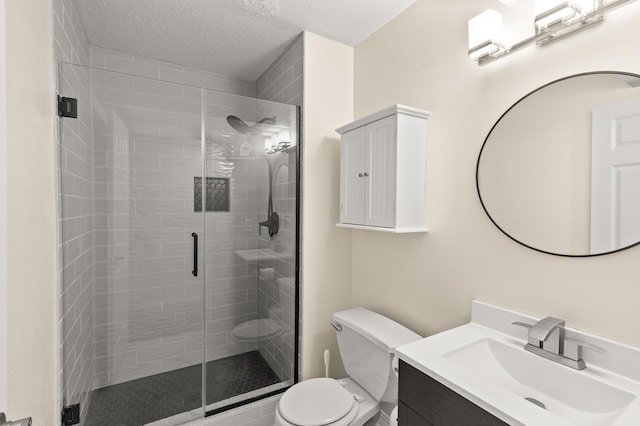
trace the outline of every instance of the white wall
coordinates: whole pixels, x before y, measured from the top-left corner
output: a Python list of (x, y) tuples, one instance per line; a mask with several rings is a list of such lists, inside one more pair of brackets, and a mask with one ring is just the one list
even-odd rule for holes
[(324, 369), (323, 352), (326, 347), (332, 351), (331, 377), (339, 377), (343, 375), (334, 331), (330, 324), (332, 312), (350, 307), (351, 299), (350, 270), (351, 266), (351, 244), (350, 231), (335, 227), (339, 220), (339, 157), (340, 153), (339, 136), (335, 132), (335, 128), (352, 121), (353, 89), (353, 52), (352, 48), (311, 33), (304, 33), (304, 62), (303, 141), (302, 152), (303, 156), (302, 183), (303, 195), (302, 230), (302, 319), (302, 378), (322, 376)]
[(475, 189), (475, 166), (480, 147), (491, 126), (511, 104), (537, 87), (564, 76), (594, 70), (640, 71), (640, 57), (636, 54), (640, 28), (637, 23), (640, 12), (640, 3), (633, 3), (609, 15), (605, 22), (557, 43), (540, 48), (529, 48), (480, 68), (467, 57), (467, 20), (485, 9), (502, 7), (498, 0), (480, 0), (469, 2), (442, 0), (417, 0), (413, 6), (355, 49), (355, 116), (360, 117), (393, 103), (402, 103), (430, 111), (427, 147), (427, 222), (430, 233), (413, 235), (392, 235), (352, 230), (353, 304), (374, 308), (409, 326), (419, 333), (429, 335), (469, 321), (471, 299), (478, 299), (536, 316), (552, 315), (566, 319), (568, 325), (634, 345), (640, 345), (639, 320), (638, 247), (616, 254), (594, 258), (563, 258), (535, 252), (513, 242), (496, 229), (483, 212)]
[(13, 419), (32, 416), (34, 424), (45, 425), (60, 417), (56, 399), (57, 375), (56, 244), (56, 230), (54, 143), (52, 136), (54, 127), (54, 86), (52, 76), (51, 5), (49, 1), (22, 0), (6, 2), (6, 46), (7, 104), (13, 107), (7, 111), (7, 158), (11, 159), (7, 165), (7, 229), (7, 265), (8, 335), (7, 414)]
[(6, 225), (6, 166), (6, 86), (5, 63), (5, 0), (0, 0), (0, 412), (6, 411), (7, 355), (6, 338), (7, 328), (6, 321), (7, 323), (6, 311), (7, 307), (6, 292), (7, 281), (6, 276), (6, 258), (7, 254), (6, 235), (7, 230)]

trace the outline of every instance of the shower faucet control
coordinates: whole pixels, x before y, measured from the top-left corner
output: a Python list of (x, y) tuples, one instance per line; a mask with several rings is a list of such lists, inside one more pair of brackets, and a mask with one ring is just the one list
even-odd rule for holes
[(272, 212), (269, 217), (266, 221), (260, 222), (258, 227), (259, 235), (261, 235), (261, 227), (267, 227), (270, 236), (272, 237), (278, 233), (279, 229), (279, 217), (276, 212)]

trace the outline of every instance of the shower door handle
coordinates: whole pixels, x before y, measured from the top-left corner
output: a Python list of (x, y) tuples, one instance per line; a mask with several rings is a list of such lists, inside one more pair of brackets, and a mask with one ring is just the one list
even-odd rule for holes
[(198, 273), (198, 237), (197, 233), (192, 233), (193, 241), (193, 268), (192, 272), (193, 276), (197, 277)]

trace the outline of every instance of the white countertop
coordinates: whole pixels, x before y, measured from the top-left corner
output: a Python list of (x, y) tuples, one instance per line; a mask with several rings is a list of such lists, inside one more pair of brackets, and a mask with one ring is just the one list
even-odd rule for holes
[[(566, 327), (567, 337), (578, 338), (605, 348), (606, 354), (583, 354), (588, 367), (580, 371), (569, 368), (524, 350), (527, 330), (511, 325), (513, 321), (535, 323), (536, 319), (474, 300), (472, 310), (472, 322), (395, 349), (400, 359), (438, 381), (510, 425), (524, 425), (565, 426), (574, 424), (587, 425), (640, 425), (640, 382), (636, 376), (640, 371), (640, 349), (608, 340)], [(598, 412), (598, 407), (581, 408), (586, 413), (584, 418), (579, 417), (582, 411), (576, 409), (571, 421), (554, 412), (550, 406), (547, 411), (525, 400), (523, 395), (493, 380), (488, 380), (487, 373), (482, 370), (482, 360), (475, 366), (472, 358), (465, 364), (455, 361), (452, 353), (475, 344), (484, 344), (483, 339), (498, 342), (507, 352), (518, 355), (516, 359), (530, 362), (550, 377), (550, 382), (546, 389), (555, 387), (564, 392), (563, 386), (571, 387), (573, 383), (592, 383), (613, 391), (608, 394), (625, 395), (625, 409)], [(498, 372), (506, 376), (508, 372)], [(574, 391), (579, 395), (580, 388)], [(536, 377), (534, 372), (529, 376)], [(552, 383), (557, 378), (558, 383)]]

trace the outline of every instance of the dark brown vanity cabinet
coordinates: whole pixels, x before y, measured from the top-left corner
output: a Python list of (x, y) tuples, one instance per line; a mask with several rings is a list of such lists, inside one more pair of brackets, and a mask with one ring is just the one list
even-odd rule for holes
[(399, 426), (472, 426), (479, 425), (488, 426), (508, 424), (497, 418), (437, 381), (401, 360), (399, 374), (399, 398), (398, 421)]

